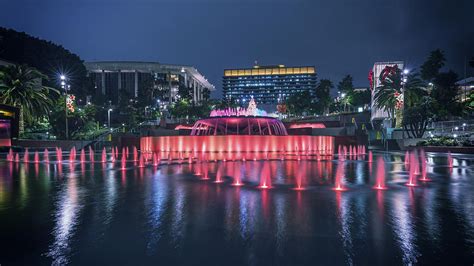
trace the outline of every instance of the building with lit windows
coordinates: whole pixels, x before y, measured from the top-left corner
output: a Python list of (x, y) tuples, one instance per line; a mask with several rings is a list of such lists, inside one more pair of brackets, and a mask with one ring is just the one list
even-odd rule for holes
[(192, 89), (192, 99), (197, 104), (203, 101), (206, 93), (216, 89), (196, 68), (191, 66), (163, 64), (156, 62), (115, 61), (103, 61), (101, 62), (86, 62), (85, 65), (96, 89), (96, 95), (102, 95), (113, 104), (117, 104), (121, 95), (126, 95), (131, 98), (139, 96), (140, 91), (149, 86), (153, 87), (157, 94), (162, 95), (161, 100), (167, 103), (176, 101), (178, 96), (178, 90), (180, 86), (185, 86)]
[(247, 102), (252, 96), (258, 104), (269, 105), (275, 105), (279, 102), (283, 101), (295, 93), (306, 91), (314, 91), (317, 85), (316, 71), (314, 66), (286, 67), (282, 64), (277, 66), (254, 66), (253, 68), (235, 69), (225, 69), (223, 79), (223, 94), (224, 98)]

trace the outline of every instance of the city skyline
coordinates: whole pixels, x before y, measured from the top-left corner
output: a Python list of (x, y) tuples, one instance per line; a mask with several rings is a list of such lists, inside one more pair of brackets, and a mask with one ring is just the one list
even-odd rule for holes
[[(410, 68), (418, 67), (432, 50), (439, 48), (446, 52), (447, 62), (446, 67), (458, 72), (459, 78), (464, 78), (464, 64), (474, 53), (474, 35), (472, 29), (458, 25), (473, 25), (474, 19), (467, 14), (474, 6), (473, 2), (463, 1), (451, 6), (447, 1), (400, 1), (393, 3), (366, 1), (342, 1), (335, 3), (314, 3), (310, 1), (220, 1), (205, 0), (193, 1), (164, 1), (152, 2), (143, 0), (131, 2), (125, 1), (84, 1), (80, 3), (65, 3), (55, 0), (49, 0), (39, 4), (33, 1), (23, 0), (4, 3), (5, 10), (13, 10), (0, 18), (0, 25), (30, 34), (37, 37), (57, 43), (77, 54), (85, 61), (156, 61), (162, 63), (173, 63), (196, 66), (216, 88), (213, 98), (222, 95), (222, 69), (251, 67), (256, 60), (263, 65), (315, 65), (319, 78), (329, 78), (336, 84), (347, 74), (353, 75), (355, 86), (368, 86), (367, 74), (375, 61), (404, 60)], [(25, 16), (17, 16), (18, 11)], [(468, 75), (473, 71), (467, 68)]]

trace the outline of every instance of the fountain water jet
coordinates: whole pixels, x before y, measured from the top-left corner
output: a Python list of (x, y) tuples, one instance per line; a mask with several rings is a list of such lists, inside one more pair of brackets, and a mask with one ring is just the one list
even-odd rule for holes
[(85, 149), (83, 148), (82, 150), (81, 148), (80, 159), (81, 164), (85, 163), (86, 157), (85, 153)]
[(377, 167), (376, 180), (376, 184), (373, 189), (384, 190), (386, 189), (385, 182), (385, 162), (382, 156), (379, 156), (377, 160)]
[(344, 191), (347, 189), (343, 187), (344, 169), (344, 164), (339, 162), (336, 170), (335, 181), (335, 185), (333, 189), (333, 190), (338, 191)]
[(405, 184), (408, 186), (412, 186), (412, 187), (417, 185), (417, 180), (416, 176), (417, 174), (418, 162), (414, 151), (410, 155), (409, 179), (408, 183)]
[(452, 155), (450, 151), (448, 151), (447, 159), (448, 163), (448, 167), (451, 168), (453, 168), (453, 159)]
[(27, 148), (26, 148), (24, 153), (24, 157), (23, 159), (24, 163), (28, 163), (29, 161), (29, 152)]
[(103, 163), (107, 162), (107, 156), (105, 146), (102, 151), (101, 158), (101, 162)]
[(39, 163), (39, 155), (38, 151), (35, 151), (34, 156), (34, 163), (37, 164)]
[(420, 156), (421, 172), (421, 176), (420, 181), (425, 181), (423, 182), (432, 181), (427, 177), (426, 160), (426, 155), (424, 150), (420, 150)]
[(272, 188), (271, 176), (269, 164), (267, 161), (264, 161), (262, 169), (260, 176), (260, 183), (258, 187), (259, 188), (264, 189), (268, 189)]
[(243, 184), (241, 178), (241, 169), (239, 164), (237, 163), (235, 163), (234, 172), (234, 182), (230, 185), (235, 186), (242, 186)]
[(218, 166), (218, 167), (216, 175), (216, 181), (215, 179), (214, 183), (221, 183), (223, 182), (222, 175), (224, 164), (222, 163), (221, 162)]
[(43, 160), (47, 163), (49, 163), (49, 150), (45, 148), (44, 151), (43, 156)]
[(138, 151), (136, 147), (137, 146), (134, 146), (133, 151), (133, 161), (136, 161), (134, 162), (138, 161)]

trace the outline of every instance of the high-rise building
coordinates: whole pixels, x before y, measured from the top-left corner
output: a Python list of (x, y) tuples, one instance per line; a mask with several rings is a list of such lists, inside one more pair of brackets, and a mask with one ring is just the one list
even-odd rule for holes
[(86, 62), (85, 65), (96, 89), (96, 95), (100, 95), (105, 96), (113, 104), (117, 104), (121, 95), (128, 95), (128, 97), (139, 97), (139, 92), (147, 87), (152, 87), (162, 95), (162, 100), (168, 103), (176, 101), (178, 96), (178, 90), (181, 85), (192, 89), (192, 100), (198, 105), (205, 97), (205, 92), (213, 91), (215, 88), (197, 69), (191, 66), (163, 64), (156, 62), (115, 61), (103, 61), (101, 62)]
[(235, 69), (225, 69), (223, 79), (223, 94), (224, 98), (245, 102), (249, 100), (252, 96), (258, 104), (276, 104), (286, 99), (290, 96), (296, 93), (306, 91), (314, 91), (317, 85), (317, 80), (314, 66), (286, 67), (282, 64), (277, 66), (254, 66), (253, 68)]

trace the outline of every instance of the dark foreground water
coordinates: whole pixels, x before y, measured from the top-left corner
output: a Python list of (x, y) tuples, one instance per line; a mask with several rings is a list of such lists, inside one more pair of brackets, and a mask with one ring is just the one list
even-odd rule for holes
[[(138, 168), (129, 163), (129, 167), (125, 172), (109, 164), (74, 164), (72, 171), (69, 163), (57, 164), (32, 164), (0, 162), (0, 265), (72, 264), (79, 265), (144, 265), (341, 265), (345, 264), (380, 265), (420, 264), (469, 265), (474, 264), (474, 190), (473, 157), (454, 154), (454, 168), (449, 170), (444, 154), (428, 154), (428, 177), (433, 180), (413, 188), (405, 186), (408, 177), (403, 165), (403, 154), (384, 154), (388, 189), (381, 191), (372, 189), (377, 167), (364, 161), (259, 161), (210, 163), (204, 166), (208, 169), (211, 181), (201, 181), (196, 175), (196, 165), (162, 165), (157, 169), (152, 167)], [(344, 163), (346, 192), (337, 192), (332, 190), (336, 168), (339, 163)], [(257, 188), (261, 175), (267, 173), (272, 176), (272, 190), (262, 190)], [(245, 187), (230, 186), (232, 175), (241, 174)], [(226, 183), (218, 184), (212, 182), (219, 168)], [(298, 182), (307, 189), (301, 192), (293, 189)]]

